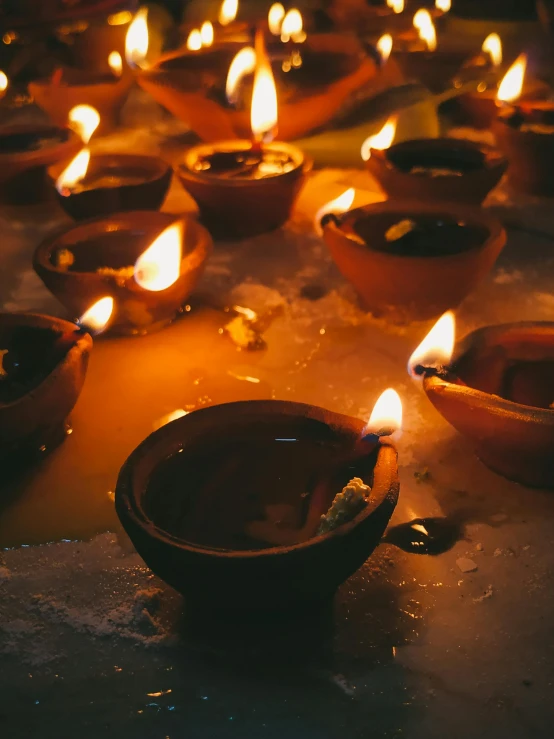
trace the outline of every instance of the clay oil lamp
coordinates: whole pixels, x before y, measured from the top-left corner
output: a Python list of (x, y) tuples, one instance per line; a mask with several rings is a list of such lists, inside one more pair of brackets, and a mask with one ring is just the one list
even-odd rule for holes
[(392, 389), (385, 392), (369, 424), (312, 405), (272, 400), (237, 402), (197, 410), (166, 425), (147, 438), (130, 456), (120, 472), (116, 490), (116, 511), (139, 554), (157, 575), (190, 599), (191, 606), (203, 604), (235, 609), (249, 608), (280, 609), (331, 598), (339, 585), (364, 563), (380, 541), (398, 498), (397, 453), (388, 436), (400, 427), (401, 401)]
[(528, 486), (554, 488), (554, 327), (554, 323), (526, 322), (484, 327), (471, 333), (454, 347), (454, 318), (449, 314), (443, 317), (410, 359), (409, 367), (411, 374), (423, 378), (423, 387), (428, 398), (449, 423), (471, 441), (479, 458), (491, 469), (510, 479)]
[(114, 302), (114, 311), (109, 330), (112, 334), (139, 335), (152, 332), (170, 323), (183, 312), (186, 300), (200, 278), (212, 247), (210, 236), (194, 219), (187, 217), (178, 219), (170, 214), (142, 211), (131, 211), (82, 222), (47, 238), (36, 250), (33, 263), (35, 270), (47, 287), (72, 315), (77, 315), (100, 296), (111, 296)]
[(395, 134), (396, 118), (389, 119), (379, 133), (366, 139), (360, 151), (368, 169), (389, 198), (404, 199), (424, 199), (429, 202), (459, 202), (479, 204), (498, 183), (509, 165), (503, 154), (490, 146), (460, 139), (444, 138), (414, 139), (391, 145)]
[(18, 457), (36, 454), (46, 445), (64, 438), (66, 421), (80, 394), (85, 378), (92, 341), (91, 334), (101, 332), (109, 320), (111, 311), (111, 300), (102, 300), (86, 311), (77, 324), (44, 315), (24, 313), (0, 313), (0, 455), (4, 472), (14, 454)]
[(499, 87), (497, 97), (499, 104), (498, 114), (492, 128), (499, 147), (506, 155), (510, 163), (508, 174), (509, 183), (517, 190), (533, 195), (542, 196), (554, 196), (554, 178), (552, 174), (554, 170), (554, 100), (550, 99), (543, 100), (539, 99), (524, 100), (520, 98), (525, 76), (527, 58), (522, 54), (507, 72)]
[(468, 61), (454, 82), (455, 86), (461, 87), (468, 78), (478, 77), (475, 90), (469, 91), (459, 96), (457, 100), (464, 114), (465, 122), (479, 129), (489, 129), (497, 113), (496, 97), (500, 78), (499, 71), (502, 65), (503, 59), (502, 41), (497, 33), (491, 33), (485, 38), (478, 56)]
[(418, 80), (433, 93), (443, 92), (468, 57), (468, 52), (464, 50), (437, 46), (436, 30), (429, 11), (421, 9), (414, 15), (413, 24), (417, 34), (417, 39), (407, 39), (407, 48), (395, 47), (393, 57), (406, 78)]
[[(54, 185), (58, 201), (67, 214), (77, 220), (129, 210), (156, 210), (162, 205), (171, 181), (172, 171), (170, 166), (159, 157), (130, 154), (91, 154), (89, 148), (83, 148), (66, 167), (54, 166), (49, 169), (49, 175)], [(83, 142), (88, 142), (100, 119), (98, 112), (89, 106), (78, 106), (70, 112), (70, 121), (80, 131)]]
[(437, 317), (447, 309), (457, 306), (491, 269), (504, 245), (506, 238), (505, 231), (497, 220), (481, 209), (463, 204), (401, 200), (392, 200), (356, 208), (340, 215), (336, 202), (327, 205), (320, 220), (324, 238), (341, 273), (355, 288), (364, 307), (373, 314), (400, 323)]
[(300, 150), (290, 144), (273, 140), (277, 124), (277, 98), (271, 67), (262, 51), (257, 56), (251, 114), (252, 140), (231, 140), (196, 146), (188, 151), (176, 172), (183, 185), (196, 201), (200, 209), (201, 219), (214, 235), (230, 239), (251, 236), (278, 228), (287, 220), (310, 165)]

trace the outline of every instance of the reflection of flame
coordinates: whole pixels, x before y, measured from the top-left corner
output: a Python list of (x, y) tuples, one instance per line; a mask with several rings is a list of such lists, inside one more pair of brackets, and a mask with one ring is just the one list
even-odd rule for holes
[(413, 25), (418, 31), (419, 38), (426, 43), (428, 50), (433, 51), (435, 50), (437, 45), (435, 28), (429, 12), (425, 9), (420, 9), (415, 14), (413, 20)]
[(256, 65), (256, 53), (252, 47), (243, 47), (236, 55), (231, 63), (227, 77), (226, 86), (226, 95), (229, 102), (236, 102), (239, 84), (244, 76), (254, 72)]
[(164, 230), (136, 261), (134, 274), (135, 280), (140, 287), (150, 291), (158, 292), (166, 289), (176, 282), (180, 275), (182, 246), (182, 225), (178, 223), (170, 226)]
[(321, 221), (325, 215), (331, 214), (335, 214), (337, 215), (348, 211), (352, 205), (355, 197), (355, 188), (349, 188), (338, 197), (328, 202), (317, 211), (314, 222), (316, 231), (320, 234), (322, 233)]
[(411, 527), (413, 530), (423, 534), (426, 536), (429, 536), (429, 533), (425, 527), (421, 524), (416, 523), (411, 525)]
[(100, 122), (100, 116), (97, 110), (91, 106), (84, 104), (80, 104), (71, 109), (68, 115), (68, 123), (71, 128), (77, 132), (85, 144), (88, 143), (92, 135), (97, 128)]
[(192, 51), (196, 51), (202, 49), (202, 39), (201, 32), (197, 29), (193, 29), (189, 34), (186, 44), (187, 49)]
[(361, 155), (363, 160), (366, 161), (371, 157), (371, 149), (383, 150), (387, 149), (391, 146), (395, 136), (397, 123), (397, 118), (394, 116), (389, 119), (378, 133), (368, 137), (363, 143), (361, 147)]
[(398, 14), (403, 12), (404, 8), (404, 0), (387, 0), (387, 6), (392, 9), (394, 13)]
[(212, 23), (209, 21), (205, 21), (202, 25), (200, 31), (201, 39), (203, 47), (208, 47), (212, 45), (214, 40), (214, 31)]
[(393, 42), (392, 36), (389, 34), (385, 34), (380, 37), (376, 44), (376, 48), (379, 53), (382, 63), (385, 63), (388, 59), (391, 53)]
[(56, 188), (61, 195), (66, 196), (70, 194), (75, 185), (85, 177), (87, 172), (90, 158), (90, 152), (87, 147), (78, 154), (75, 157), (57, 179), (56, 184)]
[(305, 40), (306, 36), (303, 30), (303, 21), (301, 13), (297, 9), (293, 8), (286, 13), (281, 25), (281, 41), (287, 42), (291, 39), (296, 42), (301, 42)]
[(497, 100), (505, 102), (511, 102), (516, 100), (520, 97), (526, 70), (527, 62), (527, 55), (521, 54), (507, 71), (500, 84), (497, 95)]
[(227, 25), (236, 19), (238, 11), (238, 0), (223, 0), (220, 9), (218, 19), (221, 25)]
[(408, 370), (412, 375), (415, 367), (419, 365), (425, 367), (430, 366), (434, 367), (442, 365), (448, 365), (452, 357), (455, 339), (455, 322), (454, 315), (451, 311), (447, 311), (437, 322), (421, 343), (413, 353), (408, 362)]
[(250, 321), (255, 321), (257, 318), (257, 313), (253, 310), (249, 308), (237, 305), (233, 306), (234, 311), (242, 315)]
[(112, 26), (123, 25), (130, 22), (133, 17), (131, 11), (122, 11), (108, 16), (107, 23)]
[(278, 119), (277, 98), (275, 83), (271, 67), (265, 49), (262, 33), (257, 33), (256, 38), (256, 67), (254, 77), (251, 111), (251, 129), (256, 140), (272, 140), (275, 133)]
[(369, 420), (363, 432), (363, 436), (369, 435), (386, 436), (390, 436), (401, 428), (402, 420), (402, 402), (397, 392), (390, 387), (381, 394), (374, 407)]
[(436, 9), (445, 13), (451, 10), (451, 0), (435, 0), (435, 5)]
[(9, 81), (7, 76), (4, 72), (0, 70), (0, 94), (4, 93), (6, 90), (8, 86)]
[(482, 51), (489, 54), (492, 62), (493, 66), (498, 67), (502, 62), (503, 57), (502, 52), (502, 44), (499, 35), (495, 33), (492, 33), (487, 36), (482, 45)]
[(183, 409), (177, 409), (158, 419), (154, 424), (154, 429), (156, 430), (162, 427), (171, 422), (188, 415), (188, 412)]
[(117, 77), (121, 77), (122, 73), (122, 59), (120, 54), (116, 51), (112, 51), (109, 55), (108, 59), (108, 63), (113, 73)]
[(145, 6), (138, 11), (128, 29), (125, 42), (125, 54), (127, 62), (130, 66), (141, 66), (144, 62), (148, 51), (149, 43), (148, 26), (147, 24), (148, 10)]
[(270, 32), (274, 35), (280, 35), (282, 23), (285, 16), (285, 10), (282, 4), (277, 2), (272, 5), (269, 11), (268, 16), (268, 24)]
[(100, 333), (105, 329), (112, 315), (114, 305), (114, 301), (112, 297), (104, 297), (98, 301), (81, 316), (77, 323), (88, 331), (95, 334)]

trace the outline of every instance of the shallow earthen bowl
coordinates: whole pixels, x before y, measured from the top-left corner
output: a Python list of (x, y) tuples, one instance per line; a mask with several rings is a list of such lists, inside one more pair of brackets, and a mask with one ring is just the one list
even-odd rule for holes
[[(200, 545), (169, 533), (163, 521), (166, 509), (176, 511), (175, 515), (186, 515), (181, 498), (164, 501), (148, 492), (149, 480), (165, 460), (192, 445), (210, 446), (215, 434), (229, 435), (273, 429), (275, 436), (341, 444), (347, 449), (354, 448), (359, 441), (364, 425), (362, 421), (313, 406), (284, 401), (267, 400), (230, 403), (199, 410), (165, 426), (147, 438), (131, 455), (121, 469), (116, 490), (116, 509), (121, 522), (140, 555), (156, 574), (195, 603), (205, 603), (224, 608), (284, 608), (304, 602), (322, 601), (332, 596), (338, 587), (363, 564), (378, 544), (396, 505), (399, 490), (396, 449), (388, 443), (370, 444), (364, 458), (368, 466), (365, 480), (373, 486), (368, 506), (351, 521), (328, 533), (288, 546), (277, 546), (261, 549), (233, 550)], [(241, 506), (241, 490), (231, 488), (227, 492), (231, 502)], [(218, 460), (214, 458), (213, 465), (217, 471)]]
[[(108, 186), (72, 192), (64, 196), (55, 190), (58, 201), (65, 212), (76, 220), (86, 219), (131, 210), (156, 210), (162, 206), (171, 182), (172, 168), (160, 157), (129, 154), (95, 154), (91, 157), (86, 177), (79, 184), (85, 186), (101, 177), (112, 178), (122, 178), (122, 184), (115, 187)], [(50, 179), (53, 187), (64, 168), (59, 166), (49, 168)], [(141, 180), (128, 184), (124, 184), (126, 176)]]
[(507, 173), (508, 181), (515, 190), (528, 194), (538, 196), (554, 196), (554, 133), (546, 133), (522, 130), (518, 127), (514, 127), (498, 116), (493, 122), (492, 129), (499, 149), (503, 151), (509, 162), (509, 167)]
[(435, 51), (417, 50), (401, 50), (395, 51), (393, 46), (392, 57), (396, 62), (406, 79), (414, 79), (419, 81), (433, 93), (443, 92), (450, 84), (456, 74), (467, 60), (471, 53), (466, 50), (453, 50), (439, 49)]
[[(366, 166), (389, 198), (408, 199), (424, 199), (429, 202), (438, 201), (461, 202), (479, 205), (500, 180), (508, 166), (508, 161), (499, 151), (489, 146), (465, 140), (449, 138), (407, 140), (394, 145), (385, 150), (372, 150)], [(438, 168), (450, 168), (463, 174), (434, 176), (426, 173), (414, 173), (410, 170), (415, 167)]]
[[(92, 340), (89, 334), (80, 331), (75, 324), (49, 316), (26, 313), (0, 313), (0, 348), (9, 352), (3, 358), (3, 366), (8, 375), (2, 379), (0, 407), (0, 459), (8, 463), (11, 454), (26, 451), (35, 454), (52, 434), (61, 430), (80, 394), (85, 378)], [(13, 395), (4, 395), (8, 387), (13, 387), (16, 381), (18, 389)]]
[(450, 424), (471, 441), (479, 458), (489, 467), (505, 477), (528, 486), (554, 488), (554, 410), (551, 406), (554, 398), (554, 322), (523, 322), (481, 328), (465, 337), (457, 346), (452, 364), (453, 371), (466, 385), (461, 385), (434, 377), (424, 378), (424, 389), (431, 402)]
[[(323, 234), (335, 262), (345, 278), (351, 282), (365, 307), (376, 316), (385, 316), (396, 322), (431, 319), (457, 306), (492, 268), (505, 243), (506, 235), (501, 223), (480, 208), (454, 203), (430, 203), (415, 201), (392, 200), (355, 209), (338, 218), (332, 217), (324, 220)], [(471, 247), (457, 253), (428, 256), (413, 256), (395, 253), (384, 237), (390, 227), (404, 220), (422, 218), (439, 222), (446, 219), (462, 222), (479, 231), (479, 237)]]
[[(86, 221), (67, 227), (62, 231), (48, 237), (35, 251), (33, 267), (46, 286), (74, 317), (79, 317), (98, 300), (106, 296), (114, 297), (114, 312), (108, 332), (126, 335), (139, 335), (155, 331), (172, 322), (183, 310), (186, 300), (200, 278), (212, 248), (212, 241), (207, 231), (190, 216), (178, 217), (164, 213), (141, 211), (129, 211)], [(132, 267), (138, 258), (167, 226), (179, 222), (183, 225), (183, 253), (179, 278), (170, 287), (158, 292), (146, 290), (136, 282), (133, 275), (101, 274), (96, 270), (104, 268), (115, 270)], [(74, 263), (69, 267), (58, 266), (60, 250), (68, 250), (73, 254)]]

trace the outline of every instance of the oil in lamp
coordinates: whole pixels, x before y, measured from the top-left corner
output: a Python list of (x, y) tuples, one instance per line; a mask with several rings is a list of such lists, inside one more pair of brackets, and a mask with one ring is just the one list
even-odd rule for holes
[[(183, 185), (196, 201), (199, 207), (202, 220), (213, 234), (226, 239), (251, 236), (278, 228), (287, 220), (310, 164), (299, 149), (288, 143), (273, 141), (277, 127), (277, 96), (271, 67), (265, 52), (262, 34), (258, 33), (256, 39), (254, 87), (251, 108), (252, 140), (230, 140), (196, 146), (188, 151), (176, 172)], [(249, 69), (252, 61), (250, 52), (241, 52), (241, 62)], [(234, 80), (240, 81), (241, 71), (234, 63), (230, 69)]]
[(401, 402), (393, 390), (385, 392), (369, 423), (311, 405), (271, 400), (238, 402), (203, 408), (167, 424), (148, 437), (131, 455), (122, 468), (116, 490), (116, 510), (123, 525), (139, 553), (155, 573), (194, 602), (229, 608), (281, 608), (330, 599), (339, 585), (363, 563), (379, 543), (398, 498), (397, 452), (388, 436), (401, 426)]
[(410, 358), (409, 370), (412, 375), (422, 378), (424, 391), (435, 407), (451, 425), (470, 440), (478, 457), (494, 471), (514, 481), (533, 487), (554, 487), (554, 410), (552, 406), (554, 381), (554, 323), (526, 322), (484, 327), (471, 333), (454, 345), (454, 317), (449, 313), (442, 318)]

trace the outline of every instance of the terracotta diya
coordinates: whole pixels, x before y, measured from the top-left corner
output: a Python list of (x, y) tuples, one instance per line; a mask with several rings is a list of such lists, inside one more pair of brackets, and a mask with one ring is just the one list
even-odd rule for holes
[[(365, 561), (379, 543), (398, 498), (397, 453), (392, 444), (373, 435), (364, 438), (364, 422), (307, 404), (269, 400), (231, 403), (198, 410), (168, 424), (149, 436), (131, 455), (120, 472), (116, 490), (116, 512), (140, 555), (156, 574), (194, 602), (226, 608), (281, 608), (326, 599)], [(326, 533), (318, 533), (329, 527), (322, 520), (337, 494), (355, 476), (372, 490), (352, 516)], [(385, 420), (374, 419), (374, 430), (386, 425), (383, 433), (391, 433), (398, 422), (391, 415)]]
[(201, 145), (190, 149), (175, 171), (185, 188), (197, 202), (202, 220), (214, 235), (230, 239), (251, 236), (278, 228), (287, 220), (305, 177), (311, 166), (299, 149), (287, 143), (272, 141), (277, 123), (277, 97), (271, 68), (263, 53), (263, 42), (258, 34), (259, 45), (262, 49), (258, 54), (251, 113), (252, 140), (233, 140)]
[(554, 328), (554, 323), (526, 322), (486, 327), (474, 331), (457, 344), (452, 355), (454, 340), (454, 320), (452, 314), (446, 314), (410, 359), (410, 372), (423, 377), (423, 387), (429, 399), (448, 422), (471, 441), (479, 458), (494, 471), (512, 480), (529, 486), (554, 488)]
[(493, 124), (492, 129), (499, 147), (506, 155), (510, 163), (508, 171), (508, 180), (515, 189), (533, 195), (554, 196), (554, 179), (552, 175), (554, 168), (554, 100), (519, 100), (524, 80), (527, 61), (525, 55), (521, 55), (507, 72), (500, 85), (497, 96), (499, 103), (498, 115)]
[(497, 33), (492, 33), (487, 36), (482, 45), (481, 52), (478, 56), (469, 60), (461, 71), (454, 84), (461, 86), (466, 78), (470, 76), (479, 78), (476, 82), (476, 89), (465, 93), (457, 97), (457, 102), (464, 114), (465, 122), (479, 129), (486, 129), (490, 127), (497, 113), (496, 96), (500, 79), (499, 71), (503, 60), (503, 53), (501, 40)]
[(111, 296), (114, 301), (114, 313), (109, 329), (112, 334), (141, 335), (159, 329), (173, 321), (184, 309), (186, 300), (200, 278), (212, 247), (211, 239), (206, 230), (190, 217), (177, 218), (170, 214), (142, 211), (131, 211), (81, 222), (47, 238), (35, 251), (33, 265), (40, 278), (72, 315), (79, 315), (85, 307), (102, 296)]
[(501, 223), (480, 208), (454, 203), (434, 204), (420, 201), (392, 200), (355, 209), (338, 216), (334, 214), (334, 202), (324, 207), (327, 213), (321, 220), (324, 238), (339, 269), (355, 288), (363, 305), (376, 316), (385, 316), (394, 321), (424, 320), (438, 316), (449, 308), (457, 306), (491, 269), (505, 243), (506, 235)]
[(101, 331), (109, 318), (109, 307), (104, 303), (91, 308), (80, 320), (79, 325), (45, 315), (25, 313), (0, 313), (0, 457), (6, 465), (14, 453), (37, 453), (51, 438), (64, 438), (64, 425), (80, 394), (85, 378), (92, 341), (90, 333)]
[[(463, 202), (479, 204), (498, 183), (508, 166), (507, 160), (499, 151), (487, 145), (453, 138), (416, 139), (390, 145), (390, 140), (394, 134), (395, 120), (387, 122), (381, 132), (368, 138), (362, 146), (362, 156), (366, 161), (366, 166), (389, 198), (422, 199), (429, 201)], [(386, 129), (393, 126), (392, 136)]]

